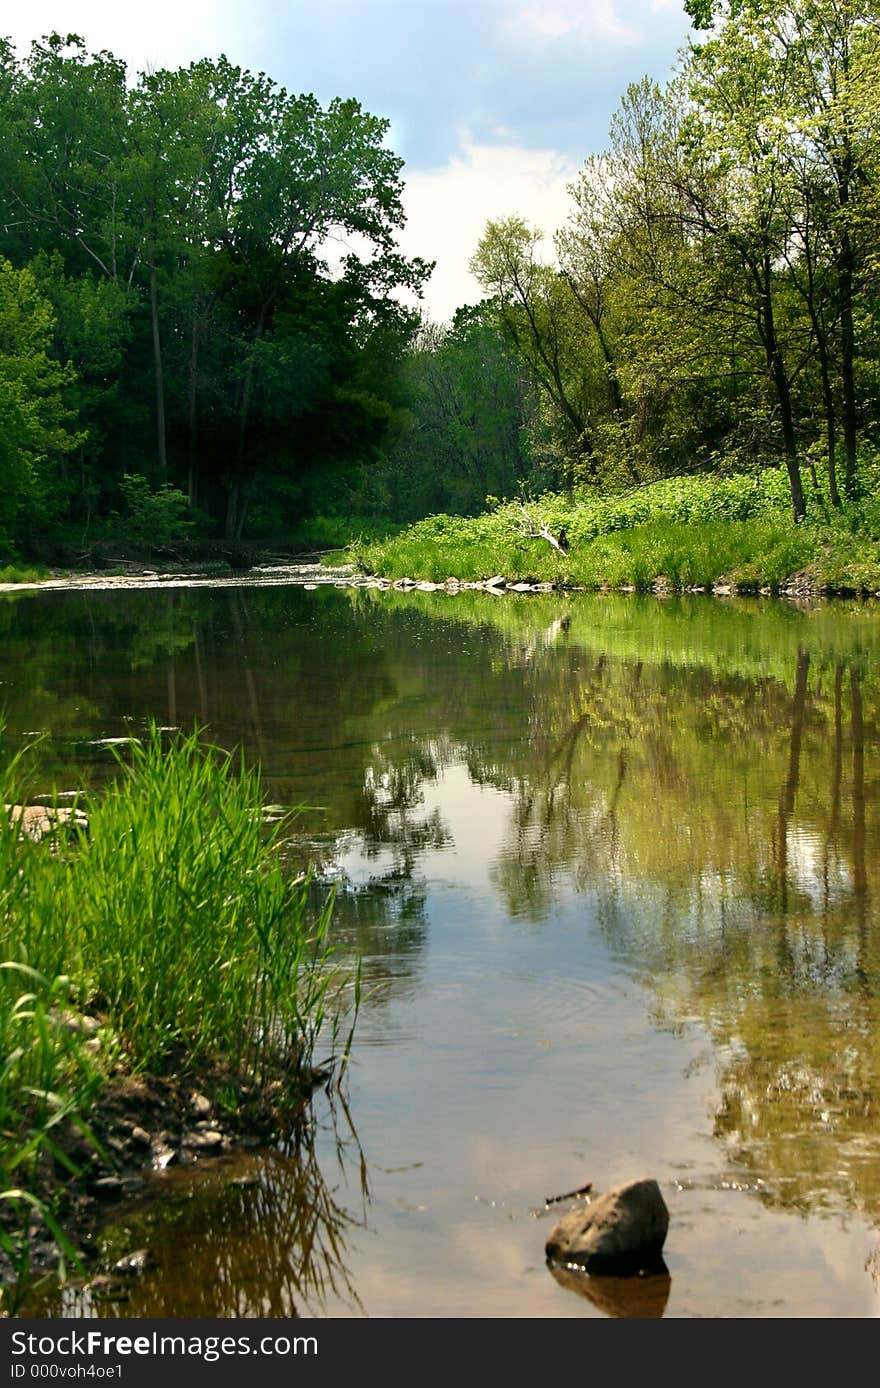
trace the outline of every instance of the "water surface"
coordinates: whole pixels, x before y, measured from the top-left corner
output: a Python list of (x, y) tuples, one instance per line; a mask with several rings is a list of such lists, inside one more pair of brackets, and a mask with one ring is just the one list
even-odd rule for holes
[[(23, 593), (0, 604), (0, 697), (8, 747), (47, 733), (35, 754), (34, 791), (98, 785), (113, 772), (112, 740), (140, 733), (152, 717), (166, 727), (204, 725), (213, 739), (261, 760), (271, 801), (304, 807), (288, 854), (339, 887), (334, 941), (342, 958), (361, 958), (365, 993), (347, 1089), (333, 1105), (321, 1096), (297, 1148), (167, 1175), (105, 1235), (108, 1259), (147, 1244), (155, 1264), (117, 1295), (68, 1292), (56, 1312), (138, 1315), (874, 1315), (880, 1307), (880, 924), (878, 920), (878, 750), (880, 615), (865, 605), (795, 608), (774, 601), (422, 594), (252, 584), (196, 590)], [(597, 1189), (643, 1173), (658, 1177), (671, 1211), (667, 1283), (649, 1288), (556, 1280), (544, 1265), (545, 1197), (593, 1181)]]

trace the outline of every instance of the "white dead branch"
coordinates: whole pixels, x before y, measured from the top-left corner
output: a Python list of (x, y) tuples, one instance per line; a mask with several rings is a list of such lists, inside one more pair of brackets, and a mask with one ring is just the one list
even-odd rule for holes
[(565, 529), (561, 529), (558, 536), (554, 535), (547, 526), (535, 520), (528, 510), (525, 505), (521, 505), (521, 513), (515, 522), (515, 528), (519, 534), (526, 538), (541, 538), (545, 540), (560, 553), (564, 554), (568, 553), (568, 542)]

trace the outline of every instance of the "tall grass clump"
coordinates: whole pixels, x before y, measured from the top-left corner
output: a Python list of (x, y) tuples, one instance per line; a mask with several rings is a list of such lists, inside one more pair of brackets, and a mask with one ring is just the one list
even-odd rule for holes
[[(327, 1022), (337, 1035), (337, 981), (329, 965), (329, 899), (316, 911), (304, 878), (292, 878), (282, 865), (278, 829), (265, 826), (260, 775), (191, 734), (166, 747), (155, 729), (142, 745), (134, 740), (120, 753), (118, 777), (102, 792), (81, 801), (85, 816), (62, 823), (56, 810), (50, 834), (32, 840), (12, 814), (0, 813), (0, 1195), (0, 1246), (18, 1270), (27, 1264), (27, 1224), (39, 1213), (55, 1238), (60, 1231), (52, 1198), (60, 1177), (75, 1171), (58, 1136), (73, 1125), (87, 1129), (89, 1113), (103, 1086), (118, 1072), (215, 1078), (227, 1093), (257, 1092), (268, 1085), (299, 1105), (310, 1087), (319, 1035)], [(26, 803), (20, 757), (0, 778), (4, 806)]]
[(284, 874), (274, 833), (265, 828), (260, 776), (213, 749), (204, 750), (195, 734), (165, 751), (156, 732), (144, 746), (134, 742), (118, 779), (89, 810), (90, 834), (71, 864), (69, 883), (77, 905), (78, 973), (114, 1020), (132, 1064), (153, 1071), (180, 1059), (218, 1058), (259, 1082), (283, 1056), (293, 1067), (309, 1064), (329, 977), (326, 970), (328, 906), (309, 928), (305, 884)]
[(23, 936), (42, 935), (24, 928), (31, 914), (31, 886), (40, 867), (40, 846), (27, 836), (4, 807), (21, 802), (20, 756), (0, 768), (0, 906), (0, 1251), (5, 1261), (5, 1286), (0, 1294), (0, 1307), (14, 1311), (29, 1280), (33, 1231), (41, 1227), (49, 1233), (62, 1257), (76, 1257), (57, 1221), (51, 1195), (45, 1191), (47, 1168), (77, 1172), (59, 1139), (66, 1125), (86, 1129), (84, 1117), (100, 1085), (99, 1071), (81, 1033), (72, 1024), (72, 983), (62, 970), (41, 971), (28, 962), (32, 950), (39, 963), (59, 958), (52, 949), (42, 952)]

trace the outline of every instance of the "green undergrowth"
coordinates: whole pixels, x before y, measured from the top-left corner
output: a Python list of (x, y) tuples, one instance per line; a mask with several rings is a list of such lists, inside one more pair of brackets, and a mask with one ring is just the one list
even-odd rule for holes
[(31, 583), (40, 581), (47, 576), (47, 571), (41, 568), (16, 564), (0, 565), (0, 584)]
[[(44, 1196), (66, 1162), (58, 1134), (71, 1124), (86, 1125), (96, 1097), (113, 1073), (202, 1074), (220, 1070), (231, 1084), (281, 1087), (298, 1103), (308, 1091), (319, 1034), (329, 1026), (336, 1044), (342, 980), (330, 966), (327, 934), (331, 902), (315, 912), (305, 879), (293, 879), (283, 868), (278, 830), (265, 827), (260, 776), (192, 735), (166, 747), (155, 729), (143, 745), (132, 741), (120, 756), (118, 777), (103, 794), (82, 799), (88, 828), (67, 824), (35, 841), (8, 814), (0, 813), (0, 1188), (6, 1209), (0, 1242), (19, 1275), (28, 1256), (28, 1227), (37, 1209), (55, 1237), (54, 1205)], [(2, 773), (4, 805), (26, 802), (26, 766), (20, 756)]]
[[(510, 580), (538, 580), (561, 585), (650, 589), (659, 582), (676, 589), (728, 583), (743, 589), (780, 586), (797, 576), (815, 590), (870, 592), (880, 590), (880, 515), (872, 502), (829, 517), (828, 509), (814, 496), (807, 522), (795, 526), (789, 514), (786, 476), (778, 469), (751, 476), (671, 478), (618, 496), (568, 498), (552, 494), (537, 500), (504, 503), (475, 518), (432, 516), (387, 540), (353, 545), (349, 553), (363, 570), (391, 578), (412, 577), (441, 582), (450, 577), (473, 582), (500, 574)], [(563, 530), (568, 550), (563, 554), (538, 533), (541, 529), (558, 538)]]
[(383, 517), (354, 515), (350, 516), (327, 516), (319, 515), (302, 520), (293, 531), (285, 535), (285, 545), (301, 552), (336, 550), (353, 544), (364, 544), (384, 541), (399, 533), (401, 525)]

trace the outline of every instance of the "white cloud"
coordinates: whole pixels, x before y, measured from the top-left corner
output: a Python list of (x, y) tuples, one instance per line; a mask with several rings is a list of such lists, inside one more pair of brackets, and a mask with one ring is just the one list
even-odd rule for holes
[(621, 44), (631, 44), (640, 41), (641, 34), (618, 14), (617, 0), (552, 0), (552, 3), (530, 3), (520, 6), (507, 22), (507, 30), (518, 37), (528, 41), (554, 40), (569, 38), (584, 42), (599, 39)]
[(0, 32), (12, 39), (21, 57), (27, 53), (31, 40), (52, 32), (81, 34), (90, 50), (108, 49), (128, 64), (132, 75), (146, 68), (173, 67), (226, 51), (233, 61), (254, 63), (262, 39), (262, 0), (256, 0), (246, 8), (237, 0), (155, 0), (144, 6), (119, 4), (117, 0), (34, 0), (28, 5), (12, 10), (0, 20)]
[(460, 151), (445, 167), (406, 173), (405, 205), (408, 221), (400, 242), (405, 252), (438, 262), (425, 293), (425, 306), (432, 320), (447, 321), (459, 305), (478, 302), (483, 293), (467, 267), (488, 220), (516, 214), (545, 232), (548, 256), (552, 254), (552, 235), (566, 220), (570, 208), (566, 188), (579, 171), (575, 165), (553, 150), (527, 150), (508, 145), (479, 145), (464, 136)]

